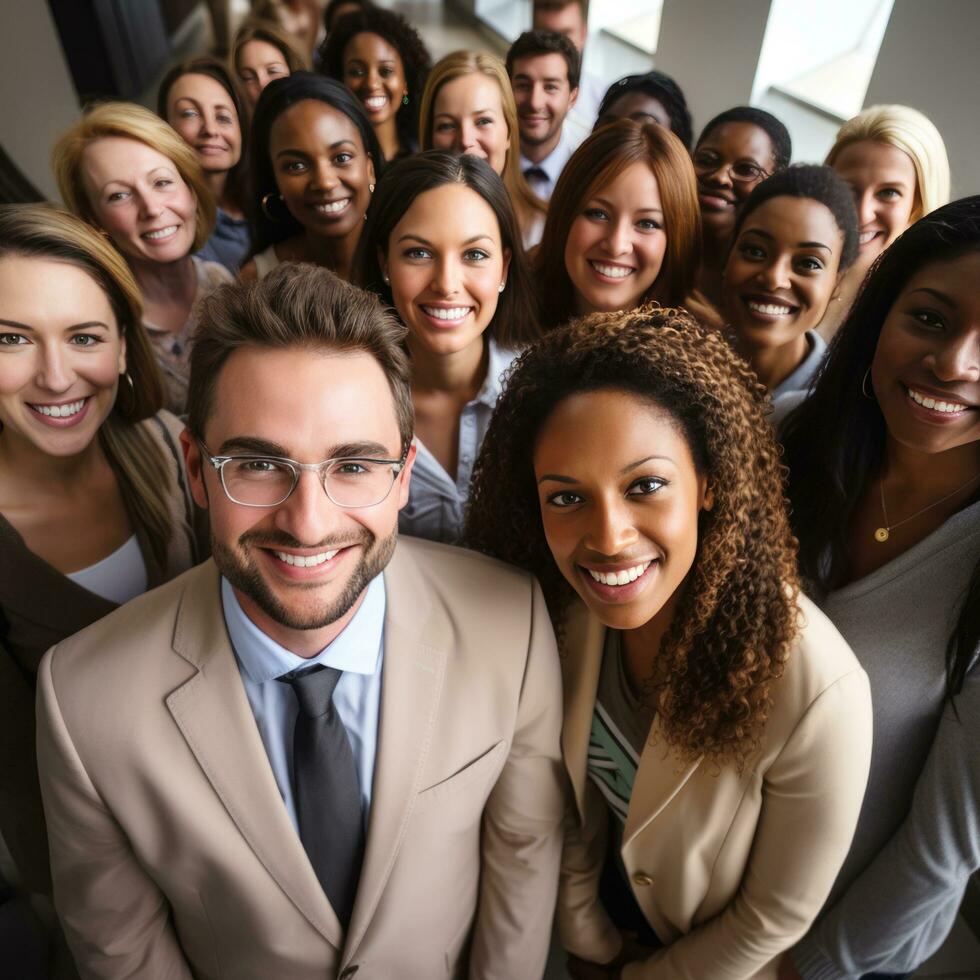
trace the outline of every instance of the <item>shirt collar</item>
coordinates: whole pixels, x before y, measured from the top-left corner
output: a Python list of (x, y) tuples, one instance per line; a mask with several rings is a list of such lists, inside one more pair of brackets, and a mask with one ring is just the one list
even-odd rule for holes
[(302, 658), (281, 646), (261, 631), (244, 612), (230, 583), (222, 575), (221, 596), (226, 626), (235, 654), (250, 679), (258, 685), (275, 679), (296, 669), (318, 664), (369, 676), (377, 671), (381, 652), (386, 604), (386, 596), (383, 575), (379, 574), (369, 583), (363, 601), (353, 617), (338, 637), (313, 658)]
[(571, 156), (574, 149), (568, 137), (566, 117), (562, 130), (559, 142), (550, 154), (537, 164), (533, 163), (522, 154), (520, 156), (520, 166), (522, 173), (530, 167), (537, 167), (543, 170), (547, 176), (550, 183), (554, 185)]
[(482, 404), (492, 409), (496, 406), (503, 389), (502, 376), (516, 356), (516, 352), (507, 348), (500, 347), (493, 338), (488, 338), (487, 346), (488, 350), (488, 363), (486, 376), (483, 385), (472, 402)]

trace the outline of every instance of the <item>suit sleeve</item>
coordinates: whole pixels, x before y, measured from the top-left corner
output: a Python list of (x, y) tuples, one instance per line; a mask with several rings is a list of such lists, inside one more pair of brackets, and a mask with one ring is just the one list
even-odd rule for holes
[(151, 977), (155, 980), (192, 980), (192, 972), (180, 948), (171, 920), (167, 901), (137, 861), (124, 834), (91, 781), (60, 709), (55, 679), (58, 647), (53, 647), (41, 662), (38, 678), (37, 723), (39, 778), (47, 822), (55, 905), (81, 976), (87, 980), (116, 980), (121, 977)]
[(764, 775), (762, 809), (751, 852), (738, 892), (724, 911), (644, 961), (629, 964), (622, 973), (624, 980), (740, 980), (754, 975), (797, 941), (806, 931), (824, 903), (849, 848), (857, 822), (869, 771), (871, 747), (871, 705), (868, 681), (863, 671), (852, 671), (822, 692), (812, 703), (777, 758)]
[(480, 894), (469, 969), (470, 980), (507, 980), (540, 978), (544, 971), (552, 929), (561, 851), (561, 825), (566, 799), (565, 780), (560, 748), (561, 706), (561, 678), (554, 634), (539, 586), (534, 582), (530, 632), (525, 669), (510, 752), (484, 810)]
[(980, 868), (980, 751), (980, 671), (974, 671), (955, 700), (956, 710), (946, 705), (932, 748), (918, 780), (909, 813), (897, 831), (806, 938), (794, 949), (793, 959), (805, 980), (845, 980), (872, 972), (911, 973), (941, 945), (951, 927), (969, 876)]

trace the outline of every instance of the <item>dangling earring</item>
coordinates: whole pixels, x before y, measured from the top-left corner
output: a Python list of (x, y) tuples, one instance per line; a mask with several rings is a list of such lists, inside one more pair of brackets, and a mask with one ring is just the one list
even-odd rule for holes
[(506, 286), (506, 282), (501, 282), (498, 288), (498, 293), (503, 293), (503, 290), (504, 292)]
[(863, 396), (870, 401), (876, 401), (873, 393), (869, 394), (867, 388), (867, 383), (869, 379), (871, 369), (869, 367), (862, 378), (861, 391)]
[(277, 199), (280, 203), (284, 202), (281, 193), (270, 192), (263, 196), (260, 203), (261, 209), (265, 215), (270, 221), (275, 222), (280, 220), (276, 215), (271, 212), (269, 205), (270, 199)]
[(402, 98), (401, 103), (404, 106), (408, 106), (410, 101), (409, 97), (407, 93), (405, 93)]

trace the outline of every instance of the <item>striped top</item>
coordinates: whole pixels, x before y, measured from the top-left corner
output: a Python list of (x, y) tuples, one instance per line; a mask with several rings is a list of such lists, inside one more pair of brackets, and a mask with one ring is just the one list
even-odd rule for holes
[(593, 714), (587, 761), (587, 774), (602, 794), (614, 814), (618, 817), (621, 831), (625, 824), (642, 749), (653, 719), (651, 710), (631, 691), (623, 666), (621, 632), (609, 629), (606, 634), (596, 702)]

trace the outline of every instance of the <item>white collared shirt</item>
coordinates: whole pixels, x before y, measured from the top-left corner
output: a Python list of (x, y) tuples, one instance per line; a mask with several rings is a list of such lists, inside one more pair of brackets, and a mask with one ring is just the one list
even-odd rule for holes
[(347, 731), (359, 777), (366, 828), (370, 808), (380, 709), (386, 596), (383, 575), (377, 575), (367, 587), (363, 601), (343, 632), (317, 656), (307, 659), (290, 652), (263, 633), (245, 614), (229, 582), (222, 576), (221, 595), (224, 617), (245, 690), (281, 795), (294, 828), (299, 829), (292, 789), (293, 738), (299, 706), (293, 689), (276, 679), (291, 671), (319, 663), (344, 671), (333, 693), (333, 703)]
[(528, 178), (528, 184), (535, 193), (545, 201), (550, 200), (559, 176), (570, 158), (588, 133), (582, 130), (577, 123), (566, 117), (562, 127), (560, 139), (554, 150), (539, 163), (534, 163), (520, 153), (520, 167), (523, 174), (531, 167), (540, 168), (546, 174), (546, 179)]
[(399, 514), (399, 533), (446, 543), (457, 543), (463, 530), (464, 510), (469, 494), (472, 471), (495, 407), (503, 388), (502, 376), (516, 357), (517, 351), (501, 347), (492, 339), (488, 339), (488, 372), (480, 391), (463, 409), (460, 418), (456, 479), (449, 475), (436, 458), (418, 438), (414, 439), (417, 451), (411, 477), (409, 501)]

